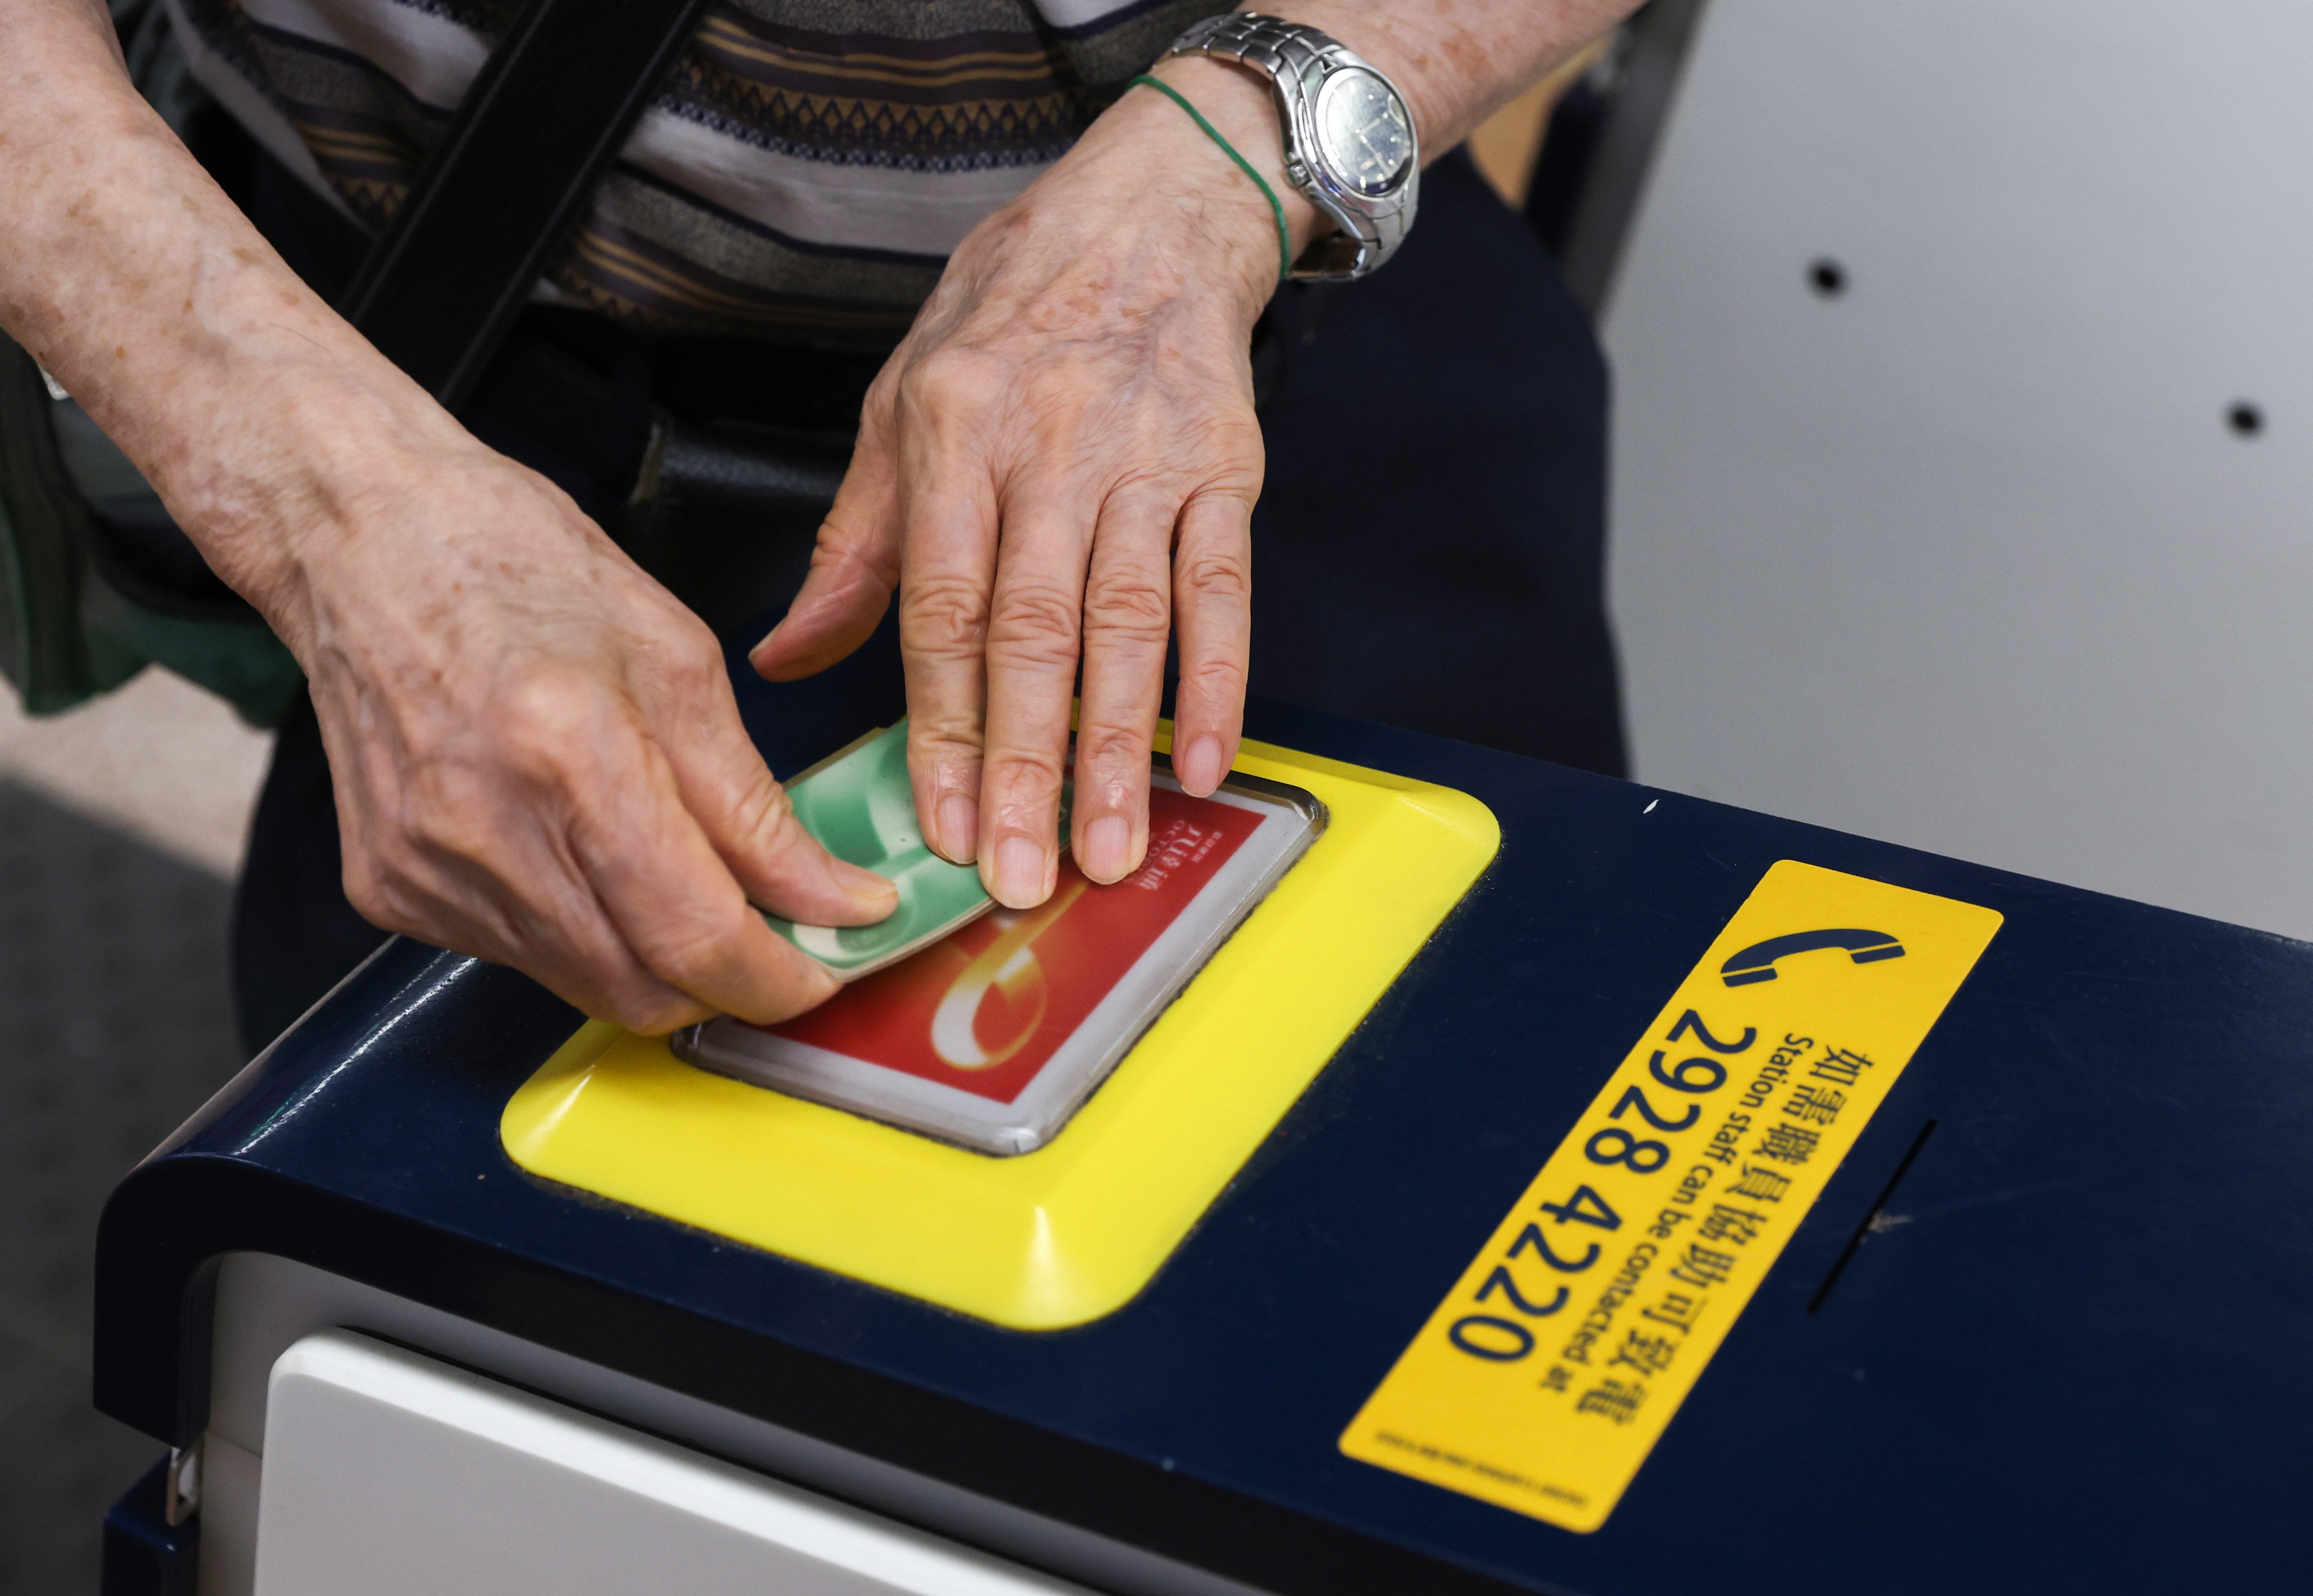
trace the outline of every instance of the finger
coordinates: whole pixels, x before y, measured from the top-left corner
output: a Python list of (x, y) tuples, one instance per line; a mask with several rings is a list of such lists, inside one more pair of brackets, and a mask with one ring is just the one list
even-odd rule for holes
[(1236, 759), (1242, 727), (1250, 648), (1250, 495), (1216, 489), (1193, 496), (1181, 512), (1172, 572), (1181, 665), (1175, 699), (1173, 767), (1185, 791), (1203, 797), (1218, 786)]
[(577, 789), (569, 831), (572, 851), (612, 925), (640, 964), (658, 979), (714, 1010), (761, 1024), (785, 1018), (831, 996), (838, 985), (823, 968), (770, 930), (684, 806), (671, 768), (638, 728), (595, 740), (602, 757), (594, 783)]
[(629, 672), (645, 730), (671, 770), (682, 802), (751, 902), (803, 923), (841, 926), (873, 923), (888, 916), (898, 902), (893, 884), (873, 872), (836, 858), (801, 827), (787, 798), (744, 729), (724, 661), (710, 630), (687, 613), (659, 632), (647, 654), (650, 668)]
[(598, 901), (589, 895), (585, 916), (550, 927), (550, 934), (514, 938), (502, 944), (502, 952), (457, 942), (438, 943), (520, 969), (590, 1018), (610, 1020), (640, 1035), (659, 1036), (714, 1017), (715, 1010), (671, 985), (646, 968), (627, 947)]
[(905, 537), (900, 604), (900, 637), (909, 714), (908, 761), (919, 820), (931, 846), (952, 862), (971, 863), (979, 853), (983, 690), (989, 594), (996, 568), (998, 525), (994, 497), (982, 453), (968, 448), (966, 439), (943, 440), (926, 424), (910, 439), (901, 505)]
[(1172, 607), (1170, 552), (1175, 507), (1164, 498), (1113, 495), (1104, 508), (1094, 542), (1083, 607), (1083, 681), (1077, 739), (1072, 812), (1073, 857), (1086, 875), (1097, 883), (1114, 882), (1138, 868), (1147, 851), (1149, 755), (1160, 703)]
[[(752, 666), (770, 681), (787, 681), (818, 673), (851, 654), (875, 630), (898, 584), (901, 540), (896, 458), (888, 420), (867, 420), (829, 516), (819, 532), (806, 578), (785, 616), (749, 655)], [(867, 414), (875, 418), (881, 407), (872, 395)]]
[(868, 925), (886, 918), (897, 908), (897, 889), (882, 876), (833, 856), (802, 827), (784, 790), (744, 732), (726, 680), (717, 669), (701, 714), (675, 718), (675, 735), (659, 736), (684, 806), (752, 904), (796, 921), (822, 925)]
[(986, 652), (987, 709), (981, 804), (981, 875), (991, 896), (1010, 908), (1030, 908), (1048, 899), (1058, 879), (1058, 816), (1080, 642), (1092, 516), (1090, 509), (1031, 485), (1007, 507), (989, 612)]
[[(520, 969), (591, 1018), (611, 1020), (643, 1035), (661, 1035), (712, 1016), (712, 1009), (658, 978), (636, 958), (583, 878), (567, 850), (538, 849), (527, 862), (519, 850), (505, 849), (494, 861), (460, 860), (428, 884), (438, 896), (421, 917), (427, 929), (414, 933), (436, 945)], [(532, 864), (517, 879), (507, 872)]]
[(584, 877), (567, 842), (563, 808), (549, 792), (516, 789), (513, 805), (471, 765), (427, 766), (407, 785), (392, 772), (384, 789), (371, 781), (374, 763), (325, 727), (325, 744), (341, 747), (337, 787), (345, 891), (358, 913), (375, 926), (522, 970), (593, 1018), (611, 1019), (648, 1035), (663, 1032), (705, 1017), (708, 1010), (645, 969), (618, 934)]

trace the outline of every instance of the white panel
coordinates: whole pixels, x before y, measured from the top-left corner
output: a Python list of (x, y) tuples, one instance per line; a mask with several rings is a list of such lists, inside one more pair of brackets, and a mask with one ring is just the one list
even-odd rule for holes
[[(1606, 333), (1618, 389), (1613, 584), (1639, 776), (1672, 788), (2300, 936), (2313, 930), (2313, 3), (2266, 0), (1711, 0), (1617, 287)], [(1807, 281), (1816, 257), (1839, 260), (1851, 287), (1825, 300)], [(2270, 418), (2262, 436), (2236, 436), (2225, 413), (2246, 398)]]
[(1073, 1588), (413, 1354), (339, 1330), (303, 1338), (275, 1364), (267, 1406), (255, 1586), (259, 1596), (621, 1596), (664, 1590), (708, 1596), (1058, 1596)]
[(198, 1596), (250, 1596), (254, 1582), (256, 1526), (261, 1477), (259, 1458), (211, 1428), (203, 1436), (201, 1445)]
[[(235, 1252), (219, 1264), (211, 1345), (209, 1438), (226, 1441), (251, 1456), (245, 1487), (222, 1494), (213, 1483), (203, 1491), (203, 1596), (250, 1596), (258, 1501), (258, 1453), (264, 1446), (269, 1375), (282, 1354), (307, 1336), (337, 1327), (361, 1331), (768, 1475), (1030, 1565), (1119, 1596), (1259, 1596), (1252, 1587), (1098, 1535), (1092, 1531), (598, 1365), (289, 1259)], [(226, 1579), (212, 1592), (209, 1546), (246, 1547), (238, 1583)]]

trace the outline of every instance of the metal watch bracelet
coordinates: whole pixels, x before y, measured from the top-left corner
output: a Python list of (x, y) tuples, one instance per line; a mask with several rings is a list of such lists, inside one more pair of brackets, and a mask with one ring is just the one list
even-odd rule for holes
[[(1348, 278), (1368, 275), (1394, 253), (1411, 227), (1418, 204), (1420, 159), (1410, 117), (1404, 113), (1403, 98), (1379, 70), (1319, 30), (1255, 13), (1231, 12), (1203, 20), (1184, 31), (1167, 52), (1169, 56), (1204, 55), (1244, 66), (1270, 79), (1280, 116), (1287, 180), (1335, 225), (1336, 231), (1315, 240), (1293, 265), (1295, 278)], [(1339, 179), (1321, 153), (1316, 112), (1321, 93), (1329, 76), (1346, 70), (1368, 75), (1381, 84), (1400, 110), (1408, 151), (1403, 179), (1381, 195), (1361, 193)]]

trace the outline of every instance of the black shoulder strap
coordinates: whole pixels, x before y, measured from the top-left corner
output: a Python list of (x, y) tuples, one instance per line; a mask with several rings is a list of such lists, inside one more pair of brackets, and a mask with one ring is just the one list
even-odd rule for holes
[(388, 357), (454, 410), (471, 391), (683, 42), (696, 28), (706, 0), (529, 0), (462, 103), (444, 137), (342, 299), (339, 308)]

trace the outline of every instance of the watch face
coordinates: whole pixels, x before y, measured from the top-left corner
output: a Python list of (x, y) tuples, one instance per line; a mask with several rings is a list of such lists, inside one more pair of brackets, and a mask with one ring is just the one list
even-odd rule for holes
[(1376, 74), (1354, 67), (1333, 72), (1319, 90), (1314, 119), (1317, 143), (1329, 170), (1345, 186), (1361, 195), (1378, 196), (1390, 191), (1401, 180), (1412, 159), (1414, 142), (1405, 107), (1387, 84)]

